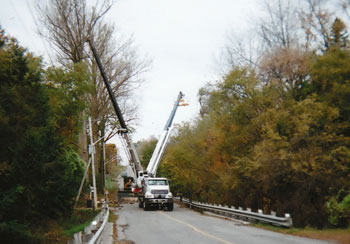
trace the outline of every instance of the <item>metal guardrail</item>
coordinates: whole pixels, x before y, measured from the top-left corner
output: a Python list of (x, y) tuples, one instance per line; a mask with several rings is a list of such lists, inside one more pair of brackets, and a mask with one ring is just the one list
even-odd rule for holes
[(74, 234), (74, 239), (70, 241), (67, 242), (67, 244), (94, 244), (99, 239), (104, 228), (108, 220), (109, 214), (109, 208), (107, 204), (103, 206), (101, 211), (94, 219), (89, 226), (85, 227), (83, 233), (82, 231)]
[(285, 217), (277, 217), (275, 212), (270, 213), (272, 215), (264, 214), (262, 210), (258, 210), (258, 212), (254, 212), (249, 209), (245, 210), (241, 208), (230, 207), (212, 204), (202, 203), (194, 201), (190, 201), (189, 199), (176, 197), (176, 199), (187, 205), (191, 208), (195, 208), (208, 211), (217, 214), (228, 217), (232, 217), (237, 219), (244, 220), (251, 222), (257, 221), (274, 225), (279, 226), (287, 227), (288, 228), (292, 227), (293, 223), (290, 214), (285, 214)]
[(104, 216), (102, 223), (100, 227), (89, 242), (89, 244), (94, 244), (99, 238), (108, 220), (109, 214), (109, 209), (107, 204), (103, 212), (105, 213)]

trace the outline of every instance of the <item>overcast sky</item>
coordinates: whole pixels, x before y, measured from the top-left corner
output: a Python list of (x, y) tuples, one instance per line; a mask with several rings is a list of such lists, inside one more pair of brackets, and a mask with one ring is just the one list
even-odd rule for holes
[[(167, 120), (179, 91), (185, 93), (185, 100), (191, 105), (187, 107), (180, 107), (173, 123), (180, 123), (184, 121), (190, 121), (198, 115), (199, 107), (197, 100), (198, 89), (218, 77), (217, 68), (217, 59), (227, 40), (227, 35), (232, 32), (245, 34), (252, 19), (256, 19), (261, 0), (127, 0), (116, 0), (114, 5), (107, 17), (106, 21), (112, 21), (125, 36), (133, 35), (141, 57), (147, 55), (152, 61), (151, 69), (145, 76), (146, 81), (137, 94), (136, 100), (139, 104), (140, 120), (136, 132), (133, 136), (134, 141), (154, 135), (159, 136)], [(17, 38), (22, 46), (26, 47), (37, 55), (42, 55), (46, 57), (50, 46), (44, 44), (36, 33), (36, 27), (33, 17), (35, 13), (34, 4), (37, 0), (0, 0), (0, 24), (8, 34)]]

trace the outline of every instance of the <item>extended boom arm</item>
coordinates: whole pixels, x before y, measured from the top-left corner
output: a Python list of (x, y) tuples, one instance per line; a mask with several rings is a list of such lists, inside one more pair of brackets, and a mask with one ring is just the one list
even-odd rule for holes
[(102, 77), (105, 84), (117, 116), (120, 123), (121, 128), (125, 130), (121, 132), (124, 139), (126, 141), (127, 147), (131, 156), (131, 162), (129, 162), (129, 163), (132, 168), (134, 172), (134, 178), (136, 182), (136, 180), (138, 173), (138, 172), (143, 170), (137, 154), (136, 150), (128, 133), (129, 131), (127, 127), (120, 109), (115, 98), (111, 88), (99, 57), (91, 41), (92, 40), (89, 40), (89, 44), (94, 56), (96, 61)]
[[(182, 100), (183, 96), (184, 96), (182, 92), (180, 91), (172, 111), (166, 124), (164, 128), (164, 130), (159, 139), (156, 146), (149, 163), (147, 167), (147, 171), (148, 175), (154, 177), (156, 176), (156, 172), (163, 154), (170, 135), (171, 130), (171, 126), (177, 110), (178, 106), (181, 106), (180, 103)], [(182, 104), (185, 105), (187, 104)]]

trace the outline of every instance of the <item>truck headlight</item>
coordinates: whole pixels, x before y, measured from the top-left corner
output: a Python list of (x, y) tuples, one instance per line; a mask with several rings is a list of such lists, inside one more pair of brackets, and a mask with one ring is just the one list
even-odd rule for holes
[(173, 198), (173, 196), (171, 192), (169, 192), (166, 196), (166, 198)]
[(154, 198), (154, 195), (150, 193), (145, 193), (145, 198)]

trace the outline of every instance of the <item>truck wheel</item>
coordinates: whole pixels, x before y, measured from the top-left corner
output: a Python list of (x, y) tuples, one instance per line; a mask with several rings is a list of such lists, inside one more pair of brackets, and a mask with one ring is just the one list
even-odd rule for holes
[(167, 210), (169, 211), (173, 211), (174, 204), (173, 203), (169, 203), (167, 206)]
[(148, 211), (149, 209), (149, 205), (145, 202), (144, 201), (144, 205), (143, 208), (144, 206), (144, 211)]

